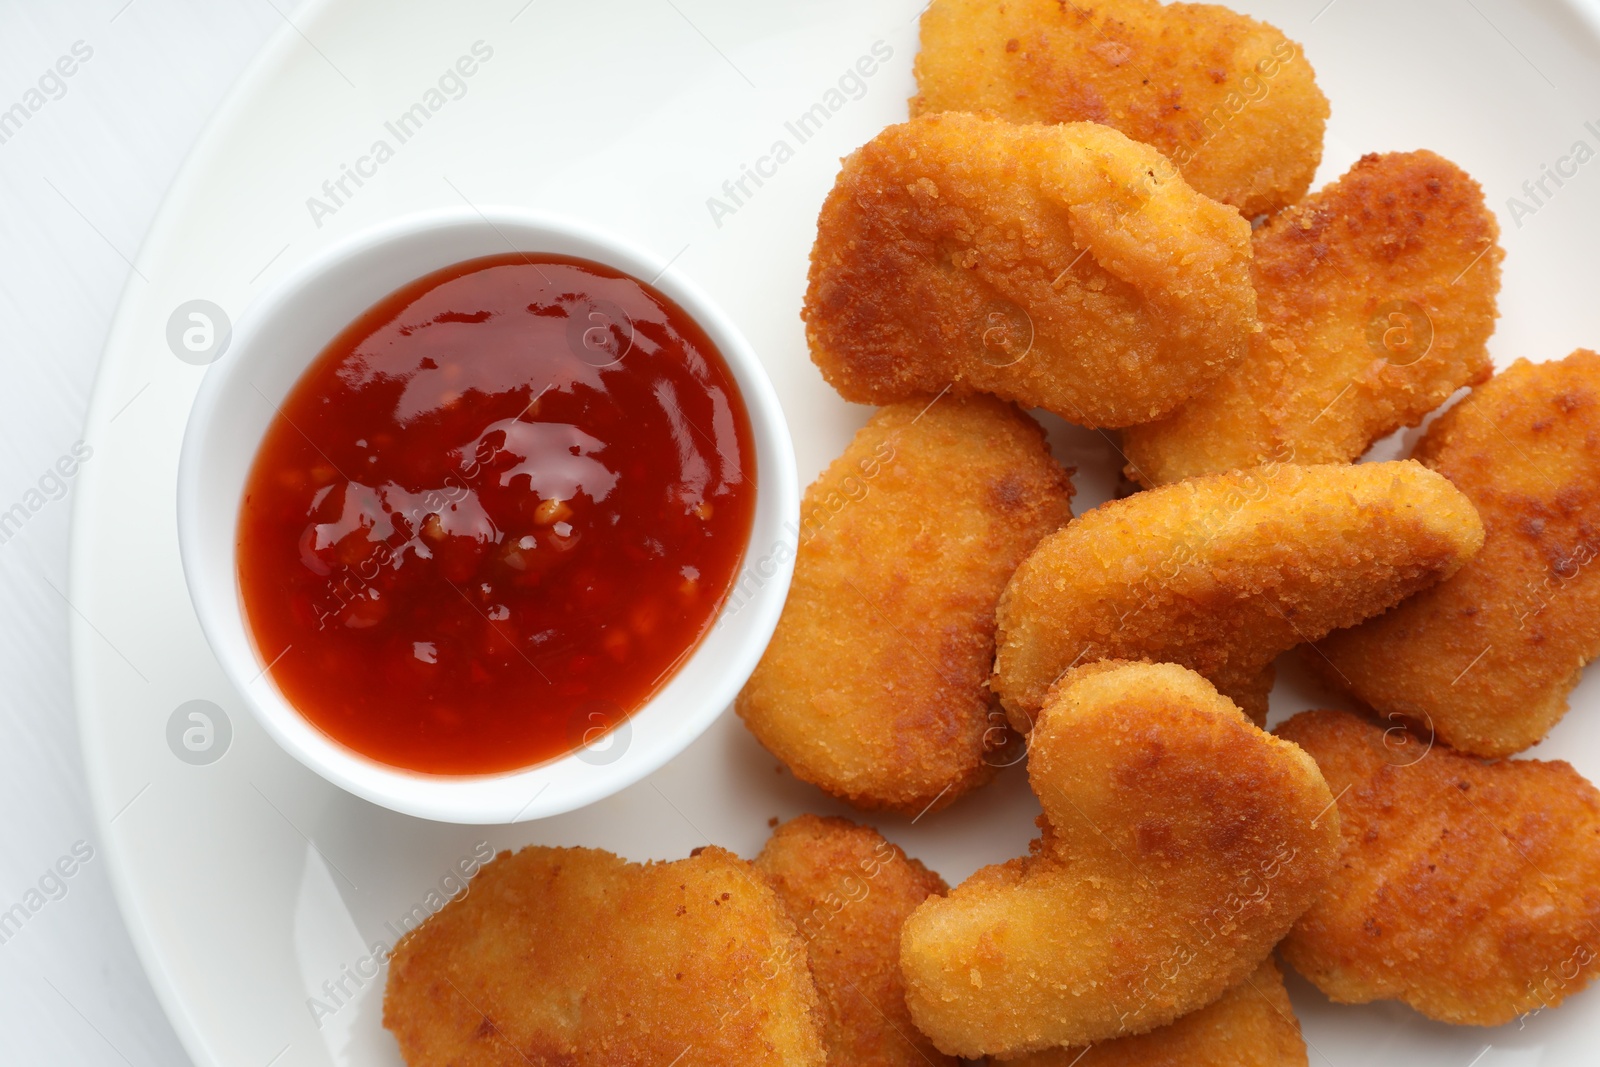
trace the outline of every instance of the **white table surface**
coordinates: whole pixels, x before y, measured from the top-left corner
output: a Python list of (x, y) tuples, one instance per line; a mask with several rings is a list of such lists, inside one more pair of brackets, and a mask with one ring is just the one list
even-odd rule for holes
[[(226, 91), (271, 33), (286, 29), (288, 0), (81, 0), (0, 0), (0, 112), (14, 104), (78, 41), (93, 54), (49, 101), (0, 146), (0, 347), (9, 386), (0, 390), (0, 512), (20, 501), (78, 440), (102, 342), (146, 231), (183, 157)], [(71, 702), (67, 653), (66, 545), (71, 505), (70, 480), (59, 499), (47, 501), (0, 548), (0, 855), (0, 913), (45, 881), (54, 896), (17, 931), (0, 933), (0, 1064), (184, 1064), (188, 1062), (157, 1004), (126, 935), (99, 851), (69, 878), (54, 884), (46, 876), (61, 857), (96, 846)], [(1507, 26), (1507, 63), (1538, 62), (1538, 54), (1520, 58), (1515, 26)], [(1461, 18), (1481, 17), (1463, 0)]]
[[(78, 440), (103, 341), (136, 253), (176, 171), (225, 92), (285, 18), (265, 0), (0, 0), (0, 112), (12, 105), (79, 40), (93, 53), (50, 101), (0, 146), (0, 353), (7, 381), (0, 393), (0, 512), (12, 506)], [(0, 851), (0, 913), (19, 901), (76, 842), (96, 845), (71, 701), (67, 647), (66, 552), (72, 495), (43, 505), (0, 549)], [(66, 895), (43, 906), (0, 946), (0, 1065), (172, 1065), (189, 1063), (155, 999), (129, 942), (99, 852), (66, 882)]]

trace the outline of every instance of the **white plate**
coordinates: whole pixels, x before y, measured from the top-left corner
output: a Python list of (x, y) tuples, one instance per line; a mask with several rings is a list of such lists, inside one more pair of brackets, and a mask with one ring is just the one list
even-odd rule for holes
[[(410, 820), (341, 794), (280, 752), (244, 711), (203, 642), (179, 572), (173, 486), (182, 429), (202, 372), (168, 350), (167, 319), (184, 302), (204, 298), (237, 317), (265, 283), (327, 242), (399, 212), (458, 203), (524, 205), (579, 214), (669, 258), (734, 316), (766, 362), (784, 400), (805, 480), (834, 456), (866, 412), (840, 402), (809, 364), (797, 315), (815, 214), (842, 155), (906, 113), (919, 0), (770, 2), (695, 0), (513, 0), (454, 5), (328, 0), (299, 11), (227, 99), (173, 188), (139, 259), (110, 336), (85, 435), (95, 452), (81, 474), (72, 550), (75, 682), (88, 773), (122, 908), (154, 985), (188, 1050), (201, 1065), (396, 1064), (399, 1057), (380, 1025), (381, 979), (365, 959), (474, 851), (539, 843), (599, 845), (635, 859), (677, 857), (710, 840), (753, 855), (772, 816), (844, 810), (791, 778), (727, 715), (685, 755), (627, 792), (573, 815), (507, 829), (458, 827)], [(1496, 360), (1559, 358), (1578, 345), (1600, 346), (1593, 245), (1600, 232), (1600, 161), (1591, 162), (1517, 226), (1506, 200), (1581, 138), (1600, 148), (1600, 20), (1553, 0), (1307, 0), (1241, 3), (1303, 42), (1334, 105), (1321, 179), (1337, 177), (1364, 151), (1432, 147), (1483, 180), (1504, 225), (1507, 260)], [(1525, 1022), (1489, 1032), (1436, 1026), (1395, 1005), (1337, 1009), (1296, 979), (1291, 987), (1316, 1063), (1347, 1067), (1378, 1061), (1447, 1067), (1590, 1063), (1600, 1035), (1600, 990)], [(874, 821), (952, 881), (1025, 849), (1036, 808), (1019, 768), (947, 811), (920, 821)], [(167, 743), (169, 719), (188, 700), (212, 701), (229, 717), (232, 738), (220, 760), (201, 766), (179, 760)], [(1600, 778), (1600, 685), (1591, 673), (1568, 717), (1539, 750)], [(494, 53), (403, 145), (386, 129), (480, 40)], [(1059, 451), (1082, 467), (1080, 505), (1105, 498), (1113, 465), (1098, 436), (1055, 427)], [(384, 137), (395, 155), (318, 221), (306, 204)], [(828, 93), (879, 42), (893, 54), (854, 95)], [(787, 124), (819, 102), (840, 105), (803, 144)], [(733, 204), (722, 188), (758, 162), (770, 175)], [(1277, 714), (1305, 706), (1290, 677), (1274, 697)], [(779, 167), (762, 160), (781, 139), (794, 151)], [(311, 997), (337, 1009), (314, 1019)], [(735, 208), (714, 218), (710, 196)], [(343, 983), (336, 1007), (322, 985)]]

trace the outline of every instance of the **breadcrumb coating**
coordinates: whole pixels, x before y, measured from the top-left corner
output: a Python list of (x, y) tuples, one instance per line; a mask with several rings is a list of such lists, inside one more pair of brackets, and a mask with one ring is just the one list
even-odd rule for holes
[(1482, 545), (1483, 530), (1471, 503), (1445, 478), (1412, 461), (1354, 465), (1266, 466), (1188, 480), (1103, 504), (1043, 541), (1020, 566), (1000, 599), (997, 661), (992, 684), (1020, 732), (1057, 678), (1072, 665), (1113, 657), (1177, 663), (1199, 671), (1263, 722), (1265, 713), (1262, 676), (1279, 653), (1384, 610), (1459, 569)]
[(384, 1026), (394, 1033), (408, 1067), (525, 1067), (530, 1063), (615, 1067), (675, 1063), (680, 1067), (823, 1067), (821, 1004), (809, 971), (804, 943), (769, 885), (752, 866), (725, 850), (709, 846), (687, 860), (640, 865), (595, 849), (528, 847), (514, 854), (503, 852), (473, 879), (468, 890), (400, 940), (392, 954), (384, 1002)]
[(914, 65), (919, 92), (911, 101), (912, 115), (944, 111), (992, 111), (1014, 122), (1093, 122), (1105, 124), (1157, 149), (1175, 162), (1190, 185), (1208, 197), (1237, 207), (1246, 218), (1275, 211), (1303, 197), (1320, 162), (1329, 105), (1300, 46), (1271, 25), (1216, 5), (1127, 0), (1064, 3), (1059, 0), (933, 0), (921, 18), (921, 49)]
[(1493, 368), (1486, 347), (1495, 325), (1503, 252), (1498, 243), (1499, 228), (1478, 184), (1455, 165), (1429, 151), (1364, 156), (1343, 178), (1272, 219), (1254, 233), (1254, 274), (1262, 331), (1252, 337), (1250, 354), (1199, 397), (1163, 420), (1123, 431), (1128, 476), (1148, 486), (1258, 464), (1270, 459), (1308, 464), (1354, 461), (1379, 439), (1404, 426), (1415, 426), (1458, 389), (1488, 380)]
[(1213, 1002), (1253, 973), (1320, 891), (1338, 856), (1339, 832), (1331, 795), (1313, 760), (1297, 747), (1261, 731), (1204, 678), (1180, 666), (1112, 661), (1076, 668), (1053, 692), (1033, 733), (1028, 775), (1045, 813), (1030, 856), (982, 869), (943, 898), (929, 898), (912, 913), (902, 932), (901, 962), (912, 1018), (940, 1049), (955, 1056), (1011, 1055), (1138, 1034), (1166, 1025)]
[(1314, 756), (1337, 798), (1343, 844), (1339, 868), (1315, 905), (1303, 915), (1281, 948), (1285, 960), (1337, 1003), (1398, 999), (1430, 1018), (1449, 1023), (1494, 1026), (1559, 1003), (1594, 978), (1600, 956), (1600, 793), (1566, 763), (1528, 760), (1481, 761), (1394, 726), (1387, 729), (1346, 712), (1322, 711), (1297, 714), (1276, 731)]
[(774, 637), (734, 706), (758, 740), (800, 778), (860, 807), (918, 814), (932, 804), (947, 805), (1021, 757), (986, 682), (993, 663), (996, 603), (1015, 567), (1040, 539), (1070, 519), (1071, 482), (1051, 456), (1042, 431), (1029, 416), (991, 397), (945, 397), (890, 406), (877, 413), (805, 494), (794, 578)]
[(1473, 502), (1487, 530), (1484, 549), (1454, 577), (1356, 628), (1328, 635), (1312, 658), (1325, 677), (1379, 711), (1408, 717), (1452, 747), (1486, 756), (1510, 755), (1541, 741), (1566, 712), (1568, 696), (1600, 646), (1600, 354), (1580, 349), (1563, 360), (1535, 364), (1519, 360), (1437, 420), (1416, 447), (1414, 457), (1448, 478)]
[(1208, 1006), (1191, 1013), (1166, 1026), (1139, 1035), (1114, 1039), (1091, 1046), (1056, 1049), (1002, 1061), (1012, 1067), (1308, 1067), (1307, 1049), (1279, 970), (1270, 955), (1253, 974)]
[(806, 941), (812, 970), (823, 1005), (825, 1043), (829, 1063), (854, 1067), (957, 1067), (957, 1061), (938, 1052), (912, 1025), (899, 969), (900, 934), (905, 919), (923, 900), (947, 892), (945, 881), (873, 830), (844, 819), (803, 815), (778, 827), (754, 864), (771, 883)]
[(1243, 356), (1256, 325), (1249, 225), (1237, 212), (1195, 193), (1155, 150), (1096, 124), (1015, 125), (992, 117), (947, 113), (889, 127), (848, 158), (820, 213), (804, 310), (811, 355), (825, 377), (847, 400), (883, 404), (951, 389), (954, 393), (988, 392), (1093, 428), (1125, 426), (1160, 418), (1196, 395)]

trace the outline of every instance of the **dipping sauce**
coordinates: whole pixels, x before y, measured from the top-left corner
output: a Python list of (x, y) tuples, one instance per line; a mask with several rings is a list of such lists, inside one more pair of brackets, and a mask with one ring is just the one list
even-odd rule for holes
[(527, 767), (592, 743), (642, 705), (667, 681), (708, 632), (735, 579), (750, 535), (755, 495), (755, 457), (748, 417), (731, 373), (709, 338), (684, 311), (648, 285), (600, 264), (558, 256), (515, 254), (468, 261), (421, 278), (369, 309), (318, 356), (277, 410), (247, 480), (239, 528), (239, 580), (249, 628), (271, 679), (306, 719), (346, 747), (385, 764), (431, 774), (480, 774)]

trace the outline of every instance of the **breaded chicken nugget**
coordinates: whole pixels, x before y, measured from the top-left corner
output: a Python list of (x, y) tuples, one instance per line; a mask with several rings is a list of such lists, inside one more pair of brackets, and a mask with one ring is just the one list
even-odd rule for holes
[(1399, 999), (1434, 1020), (1490, 1027), (1558, 1003), (1594, 978), (1600, 958), (1600, 793), (1564, 762), (1477, 760), (1391, 726), (1388, 730), (1342, 711), (1301, 713), (1278, 727), (1279, 735), (1304, 747), (1319, 763), (1337, 799), (1343, 840), (1340, 868), (1317, 903), (1303, 915), (1282, 947), (1284, 959), (1337, 1003)]
[(1518, 361), (1435, 422), (1415, 450), (1415, 457), (1450, 479), (1475, 504), (1487, 530), (1484, 550), (1456, 576), (1356, 628), (1329, 635), (1313, 658), (1326, 677), (1382, 713), (1408, 716), (1453, 747), (1489, 757), (1512, 754), (1539, 742), (1562, 716), (1585, 664), (1600, 654), (1600, 415), (1600, 354), (1581, 349), (1561, 361), (1535, 364)]
[(1338, 181), (1275, 217), (1254, 234), (1254, 273), (1262, 332), (1253, 336), (1249, 356), (1196, 399), (1162, 421), (1127, 429), (1122, 436), (1128, 476), (1150, 486), (1275, 460), (1306, 464), (1353, 461), (1380, 438), (1403, 426), (1414, 426), (1461, 387), (1486, 381), (1493, 369), (1485, 345), (1494, 328), (1503, 252), (1497, 243), (1498, 227), (1477, 183), (1449, 161), (1426, 151), (1366, 156)]
[(515, 854), (502, 853), (473, 879), (468, 890), (402, 939), (392, 953), (383, 1018), (410, 1067), (510, 1067), (562, 1063), (601, 1067), (643, 1064), (792, 1067), (824, 1064), (820, 1003), (807, 964), (805, 945), (769, 885), (750, 865), (720, 848), (707, 848), (687, 860), (639, 865), (593, 849), (529, 847)]
[(1281, 975), (1270, 955), (1255, 973), (1208, 1006), (1146, 1034), (1112, 1039), (1092, 1046), (1050, 1050), (1004, 1061), (1012, 1067), (1308, 1067), (1307, 1051)]
[(1017, 570), (999, 603), (998, 657), (992, 684), (1020, 732), (1059, 675), (1073, 665), (1111, 658), (1137, 658), (1183, 664), (1205, 675), (1262, 723), (1266, 710), (1260, 679), (1280, 652), (1383, 610), (1457, 570), (1482, 544), (1483, 530), (1470, 502), (1444, 478), (1411, 461), (1354, 465), (1272, 465), (1189, 480), (1104, 504), (1040, 543)]
[(1026, 858), (982, 869), (944, 898), (930, 898), (914, 911), (902, 931), (901, 961), (912, 1018), (942, 1051), (959, 1056), (1008, 1055), (1143, 1033), (1205, 1007), (1253, 973), (1321, 889), (1338, 856), (1339, 832), (1331, 795), (1314, 762), (1300, 749), (1261, 731), (1199, 674), (1174, 665), (1103, 662), (1073, 670), (1053, 693), (1033, 734), (1028, 774), (1043, 807), (1042, 835)]
[(946, 805), (1015, 760), (1005, 718), (986, 685), (993, 658), (996, 603), (1013, 570), (1038, 540), (1070, 519), (1071, 483), (1050, 455), (1039, 425), (1011, 405), (987, 397), (947, 398), (891, 406), (878, 412), (805, 495), (794, 579), (775, 635), (736, 703), (736, 710), (760, 742), (802, 779), (863, 808), (884, 808), (917, 814), (935, 802)]
[(804, 815), (778, 827), (754, 864), (768, 878), (807, 942), (812, 972), (823, 1004), (828, 1063), (856, 1067), (956, 1067), (956, 1060), (942, 1055), (915, 1029), (905, 1004), (904, 986), (899, 969), (900, 931), (907, 916), (925, 899), (947, 892), (944, 881), (872, 829), (842, 819)]
[(1059, 0), (933, 0), (921, 19), (921, 50), (914, 65), (920, 94), (911, 100), (912, 113), (990, 110), (1016, 122), (1091, 121), (1111, 126), (1169, 156), (1196, 191), (1238, 208), (1245, 217), (1271, 212), (1302, 197), (1319, 165), (1329, 105), (1298, 45), (1272, 26), (1219, 6), (1142, 0), (1097, 0), (1093, 3), (1064, 3)]
[(957, 394), (982, 391), (1048, 410), (1084, 426), (1115, 427), (1159, 419), (1196, 395), (1244, 355), (1256, 324), (1249, 226), (1236, 212), (1194, 192), (1154, 150), (1096, 124), (1021, 127), (993, 118), (951, 113), (890, 127), (849, 157), (821, 211), (804, 311), (811, 354), (824, 376), (847, 400), (884, 404), (952, 388)]

